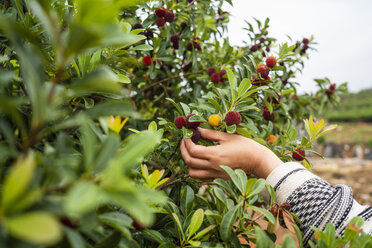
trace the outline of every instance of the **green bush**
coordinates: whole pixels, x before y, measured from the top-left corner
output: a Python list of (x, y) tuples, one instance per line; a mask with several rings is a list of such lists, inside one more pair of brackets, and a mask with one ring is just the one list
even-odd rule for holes
[[(284, 215), (286, 226), (301, 238), (295, 216), (274, 202), (276, 192), (262, 179), (250, 178), (240, 170), (234, 171), (224, 168), (233, 180), (227, 181), (217, 179), (199, 194), (200, 182), (188, 176), (187, 168), (178, 150), (182, 137), (190, 137), (193, 133), (186, 128), (178, 129), (172, 122), (177, 115), (196, 114), (189, 121), (200, 121), (202, 126), (249, 137), (269, 147), (284, 161), (292, 160), (291, 154), (296, 148), (311, 151), (312, 142), (331, 129), (322, 130), (324, 122), (313, 123), (310, 114), (326, 108), (347, 86), (342, 84), (331, 94), (324, 93), (331, 85), (329, 79), (317, 79), (320, 89), (316, 93), (297, 96), (295, 72), (301, 70), (309, 50), (301, 43), (294, 44), (280, 43), (268, 35), (269, 19), (255, 24), (248, 23), (247, 31), (249, 39), (247, 46), (235, 47), (230, 45), (226, 35), (229, 14), (221, 9), (223, 0), (177, 1), (163, 1), (169, 16), (163, 27), (155, 26), (159, 2), (141, 3), (136, 0), (33, 0), (27, 1), (2, 1), (3, 12), (0, 16), (1, 65), (0, 76), (0, 170), (1, 174), (0, 235), (0, 247), (199, 247), (241, 247), (239, 238), (263, 247), (273, 247), (274, 233), (278, 226), (280, 213)], [(270, 69), (270, 78), (260, 78), (255, 69), (269, 55), (271, 48), (279, 63)], [(242, 124), (227, 126), (224, 117), (229, 110), (239, 111), (243, 118)], [(212, 65), (219, 71), (224, 67), (227, 75), (220, 75), (219, 83), (211, 83), (207, 70)], [(298, 138), (294, 125), (304, 121), (308, 136)], [(223, 121), (215, 127), (211, 127), (206, 120), (212, 114), (219, 114)], [(259, 194), (266, 187), (271, 195), (270, 203), (265, 203)], [(260, 218), (270, 223), (266, 231), (256, 226)], [(281, 247), (294, 247), (294, 240), (288, 236)], [(276, 135), (277, 142), (267, 142), (268, 135)], [(305, 158), (303, 165), (310, 168), (310, 162)], [(199, 144), (214, 145), (204, 139)], [(365, 235), (355, 235), (354, 239), (364, 239)], [(254, 211), (251, 215), (246, 212), (248, 207)]]

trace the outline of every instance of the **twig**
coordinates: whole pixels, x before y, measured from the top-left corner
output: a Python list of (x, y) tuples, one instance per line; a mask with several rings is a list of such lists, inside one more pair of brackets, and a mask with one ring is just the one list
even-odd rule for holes
[(183, 171), (182, 169), (178, 169), (180, 170), (178, 171), (169, 177), (168, 182), (169, 183), (166, 183), (156, 188), (160, 190), (161, 190), (174, 184), (182, 180), (179, 178), (175, 180), (172, 180), (175, 178), (180, 175)]
[(204, 71), (206, 71), (206, 69), (204, 69), (194, 72), (185, 73), (177, 75), (172, 76), (153, 83), (148, 86), (141, 89), (140, 89), (139, 93), (143, 92), (153, 87), (162, 83), (173, 79), (180, 78), (182, 76), (184, 77), (195, 74), (198, 74)]

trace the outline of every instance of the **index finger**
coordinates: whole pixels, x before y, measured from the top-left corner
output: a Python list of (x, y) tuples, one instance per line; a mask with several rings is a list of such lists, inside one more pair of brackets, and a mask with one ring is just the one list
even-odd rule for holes
[(211, 149), (208, 147), (200, 145), (195, 145), (197, 144), (193, 143), (191, 139), (184, 139), (185, 143), (185, 146), (191, 156), (202, 159), (207, 159), (208, 161), (211, 157)]

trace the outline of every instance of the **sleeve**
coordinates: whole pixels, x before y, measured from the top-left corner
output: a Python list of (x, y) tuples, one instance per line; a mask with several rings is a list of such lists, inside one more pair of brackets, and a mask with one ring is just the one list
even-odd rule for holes
[(354, 216), (359, 216), (365, 219), (363, 227), (363, 231), (372, 235), (372, 207), (368, 206), (362, 206), (353, 199), (351, 188), (345, 185), (339, 185), (333, 186), (326, 181), (315, 175), (306, 169), (300, 164), (296, 162), (286, 162), (274, 169), (266, 179), (267, 183), (271, 185), (276, 192), (276, 200), (279, 204), (288, 203), (291, 205), (291, 212), (298, 216), (302, 223), (301, 231), (304, 233), (304, 243), (306, 244), (309, 240), (313, 238), (313, 231), (310, 226), (314, 226), (320, 229), (324, 229), (325, 225), (329, 222), (333, 223), (336, 228), (336, 234), (342, 235), (347, 224)]

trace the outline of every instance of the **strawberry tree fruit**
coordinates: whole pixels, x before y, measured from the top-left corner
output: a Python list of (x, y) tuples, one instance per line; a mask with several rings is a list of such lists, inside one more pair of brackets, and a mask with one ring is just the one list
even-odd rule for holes
[(147, 228), (146, 227), (146, 226), (140, 223), (140, 222), (133, 218), (133, 220), (132, 224), (135, 229), (139, 231), (141, 231)]
[(258, 65), (256, 69), (257, 74), (259, 74), (262, 78), (266, 78), (269, 74), (270, 70), (265, 64), (262, 63)]
[(226, 125), (230, 126), (236, 124), (234, 125), (239, 125), (241, 123), (242, 119), (242, 118), (239, 112), (235, 111), (231, 111), (226, 114), (225, 119)]
[(143, 57), (142, 61), (145, 66), (150, 66), (152, 62), (152, 60), (150, 56), (147, 56)]
[(182, 129), (182, 127), (187, 127), (186, 119), (182, 116), (179, 116), (175, 118), (174, 123), (175, 124), (177, 128)]
[(214, 83), (218, 83), (219, 82), (221, 78), (219, 73), (213, 73), (211, 76), (211, 81)]
[(270, 68), (274, 67), (275, 65), (276, 67), (277, 59), (273, 56), (271, 56), (267, 58), (265, 62), (266, 62), (266, 65)]
[(208, 70), (208, 75), (210, 76), (215, 73), (216, 73), (216, 71), (215, 67), (211, 66), (213, 67), (209, 67)]
[(166, 22), (173, 22), (175, 18), (175, 16), (173, 12), (174, 11), (168, 10), (166, 12), (165, 10), (164, 18)]
[(214, 114), (210, 115), (208, 119), (208, 122), (212, 127), (216, 127), (220, 125), (221, 123), (221, 117), (217, 114)]
[(164, 6), (160, 6), (159, 8), (155, 10), (155, 12), (156, 16), (160, 17), (164, 17), (166, 12), (166, 8), (165, 10)]
[(300, 161), (304, 160), (305, 156), (305, 151), (301, 149), (299, 149), (295, 150), (292, 154), (293, 159), (297, 160), (295, 161)]
[(195, 143), (196, 143), (200, 140), (201, 136), (199, 131), (198, 130), (194, 128), (190, 128), (190, 129), (193, 133), (192, 138), (191, 136), (191, 140)]
[(187, 126), (190, 130), (192, 128), (196, 129), (201, 123), (202, 122), (191, 122), (189, 121), (190, 117), (196, 115), (194, 114), (189, 114), (186, 118)]
[(273, 144), (275, 144), (277, 140), (276, 136), (274, 135), (270, 135), (267, 139), (268, 143)]
[(265, 107), (264, 105), (263, 110), (263, 116), (265, 120), (270, 121), (274, 121), (275, 117), (274, 113), (270, 113), (266, 105)]
[(165, 25), (166, 20), (163, 18), (162, 17), (158, 17), (156, 20), (156, 22), (157, 26), (162, 27)]

